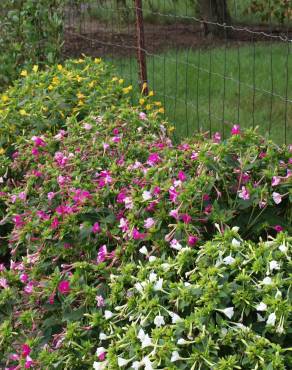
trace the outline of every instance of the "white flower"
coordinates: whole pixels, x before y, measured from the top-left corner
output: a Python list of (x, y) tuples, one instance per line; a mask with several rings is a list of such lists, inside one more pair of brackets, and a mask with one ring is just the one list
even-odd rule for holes
[(173, 239), (170, 243), (170, 247), (177, 250), (181, 250), (182, 249), (182, 245), (175, 239)]
[(272, 195), (272, 197), (274, 201), (276, 204), (280, 204), (282, 200), (282, 198), (281, 194), (277, 193), (278, 192), (273, 192)]
[(256, 310), (259, 311), (265, 311), (267, 310), (267, 306), (264, 302), (260, 302), (256, 307)]
[(127, 360), (121, 357), (118, 357), (118, 366), (121, 367), (126, 366), (129, 362), (131, 360)]
[(185, 339), (181, 338), (177, 341), (178, 346), (179, 345), (183, 345), (187, 343), (188, 343)]
[(138, 333), (137, 337), (140, 341), (144, 341), (143, 340), (145, 337), (145, 333), (143, 329), (141, 328)]
[(107, 339), (107, 335), (106, 334), (101, 332), (99, 335), (99, 338), (102, 342), (102, 340), (106, 340)]
[(276, 294), (275, 295), (276, 300), (277, 298), (281, 298), (282, 296), (282, 294), (280, 290), (277, 290)]
[(158, 278), (160, 279), (155, 283), (154, 288), (155, 292), (156, 291), (162, 290), (163, 280), (162, 278)]
[(228, 307), (222, 310), (218, 310), (221, 311), (223, 313), (230, 319), (233, 317), (234, 313), (234, 307)]
[(148, 334), (146, 334), (144, 338), (141, 342), (142, 346), (142, 350), (144, 348), (152, 345), (152, 341)]
[(112, 318), (114, 314), (112, 314), (114, 313), (108, 310), (105, 310), (104, 315), (105, 319), (108, 319)]
[(166, 271), (170, 268), (170, 264), (166, 263), (162, 263), (164, 264), (161, 264), (162, 269), (165, 271)]
[(154, 256), (150, 256), (149, 259), (150, 264), (151, 263), (155, 261), (156, 259), (156, 257)]
[(258, 322), (262, 322), (266, 320), (261, 316), (261, 315), (257, 313), (257, 320)]
[(145, 245), (143, 246), (139, 249), (139, 251), (140, 253), (146, 255), (148, 254), (148, 251)]
[(188, 287), (192, 285), (188, 282), (185, 282), (184, 285), (186, 287)]
[(179, 360), (180, 358), (180, 356), (178, 352), (177, 351), (173, 351), (172, 353), (171, 360), (169, 361), (174, 362), (175, 362)]
[(96, 355), (99, 356), (105, 352), (107, 352), (107, 350), (103, 347), (98, 347), (96, 351)]
[(271, 278), (267, 276), (267, 277), (264, 278), (262, 282), (263, 285), (271, 285), (272, 283), (272, 279)]
[(134, 370), (138, 370), (141, 366), (141, 363), (138, 361), (134, 361), (136, 362), (133, 362), (131, 366)]
[(160, 327), (164, 325), (165, 325), (164, 317), (160, 315), (157, 315), (154, 320), (154, 325), (155, 323), (156, 327)]
[(240, 240), (239, 242), (236, 238), (233, 238), (231, 243), (233, 247), (239, 247), (241, 243), (240, 244)]
[(134, 286), (138, 292), (143, 293), (143, 287), (141, 283), (138, 282), (134, 284)]
[(149, 281), (151, 282), (155, 282), (157, 279), (157, 274), (153, 272), (151, 272), (149, 276)]
[(270, 269), (271, 273), (273, 270), (279, 270), (280, 268), (280, 266), (278, 262), (274, 260), (272, 260), (269, 264)]
[(234, 263), (235, 261), (235, 259), (230, 255), (228, 256), (223, 259), (223, 263), (227, 265), (230, 265)]
[(152, 364), (150, 360), (146, 355), (143, 359), (143, 363), (145, 366), (145, 368), (143, 369), (148, 370), (153, 370)]
[(150, 191), (143, 191), (142, 196), (144, 201), (146, 201), (152, 199), (152, 196)]
[(107, 367), (107, 361), (97, 362), (95, 361), (93, 364), (93, 366), (94, 370), (105, 370)]
[(175, 324), (181, 321), (182, 321), (181, 317), (175, 313), (171, 312), (169, 312), (169, 314), (172, 319), (172, 323)]
[(268, 318), (266, 324), (266, 325), (273, 326), (275, 325), (276, 318), (276, 314), (274, 312), (272, 313), (268, 316)]
[(282, 244), (279, 246), (279, 250), (283, 253), (286, 253), (288, 249), (285, 245), (286, 244)]
[(233, 226), (235, 227), (232, 227), (231, 231), (232, 229), (232, 231), (237, 233), (238, 232), (240, 228), (237, 226)]

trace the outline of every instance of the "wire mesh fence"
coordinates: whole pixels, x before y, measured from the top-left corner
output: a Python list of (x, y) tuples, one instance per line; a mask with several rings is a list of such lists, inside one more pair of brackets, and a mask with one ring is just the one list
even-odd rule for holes
[[(257, 14), (252, 7), (256, 2), (252, 0), (237, 1), (191, 0), (147, 0), (143, 1), (117, 0), (102, 0), (76, 1), (72, 0), (66, 8), (66, 18), (64, 56), (88, 55), (101, 56), (115, 65), (119, 74), (138, 91), (141, 78), (141, 57), (145, 56), (145, 72), (142, 80), (148, 79), (149, 90), (155, 93), (157, 104), (161, 103), (165, 109), (165, 115), (175, 125), (177, 138), (191, 135), (197, 131), (208, 131), (210, 135), (219, 130), (223, 136), (228, 135), (231, 125), (239, 124), (243, 127), (259, 127), (259, 131), (270, 136), (277, 143), (292, 143), (292, 62), (291, 58), (292, 32), (289, 2), (284, 19), (275, 18), (272, 11)], [(143, 14), (143, 31), (141, 35), (141, 23), (137, 25), (137, 12)], [(269, 0), (267, 9), (273, 9), (272, 0)], [(248, 9), (254, 10), (251, 14)]]

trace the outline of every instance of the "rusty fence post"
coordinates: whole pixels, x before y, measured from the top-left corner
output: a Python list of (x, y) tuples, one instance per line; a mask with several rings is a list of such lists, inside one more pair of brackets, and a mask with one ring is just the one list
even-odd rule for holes
[(148, 95), (147, 69), (146, 58), (145, 47), (144, 24), (143, 17), (142, 0), (135, 0), (136, 23), (137, 48), (137, 55), (139, 74), (139, 82), (140, 90), (143, 94)]

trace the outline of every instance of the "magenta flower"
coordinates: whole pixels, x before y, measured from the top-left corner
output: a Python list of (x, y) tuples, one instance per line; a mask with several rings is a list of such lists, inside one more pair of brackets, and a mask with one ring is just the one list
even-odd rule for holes
[(147, 163), (150, 166), (155, 166), (155, 164), (159, 163), (161, 159), (158, 153), (151, 153), (148, 158)]
[(101, 230), (100, 226), (98, 222), (94, 223), (94, 224), (92, 228), (92, 231), (94, 234), (102, 232), (101, 231)]
[(27, 282), (29, 278), (29, 277), (26, 273), (22, 273), (20, 276), (20, 281), (23, 283), (27, 283)]
[(266, 157), (267, 155), (267, 153), (265, 152), (260, 152), (259, 154), (259, 158), (262, 159)]
[(199, 238), (197, 236), (191, 235), (188, 237), (188, 245), (192, 246), (191, 247), (193, 246), (198, 242)]
[(30, 356), (26, 356), (25, 363), (25, 369), (28, 369), (32, 367), (33, 363), (33, 361), (31, 357)]
[(16, 227), (16, 228), (20, 228), (24, 226), (25, 223), (24, 222), (22, 218), (22, 215), (16, 215), (12, 217), (12, 219)]
[(241, 133), (240, 126), (238, 125), (234, 125), (231, 130), (231, 134), (234, 135), (239, 135)]
[(32, 281), (28, 283), (24, 288), (24, 292), (28, 294), (31, 294), (33, 291), (34, 284)]
[(39, 171), (34, 169), (32, 171), (32, 175), (34, 175), (36, 177), (41, 177), (42, 175), (43, 174)]
[(77, 190), (74, 190), (75, 195), (73, 196), (73, 200), (77, 203), (84, 203), (87, 199), (91, 198), (91, 196), (89, 192), (85, 190), (79, 189), (75, 189)]
[(31, 349), (29, 345), (28, 344), (24, 344), (20, 347), (22, 348), (22, 352), (21, 356), (24, 357), (29, 356), (31, 352)]
[(196, 152), (193, 151), (191, 155), (191, 159), (193, 160), (197, 160), (199, 155), (199, 154), (200, 153)]
[(63, 168), (67, 164), (68, 158), (69, 157), (67, 157), (61, 152), (56, 152), (54, 156), (54, 158), (59, 167)]
[(114, 128), (113, 130), (113, 134), (116, 135), (120, 134), (119, 133), (119, 128)]
[(173, 186), (171, 186), (169, 190), (169, 195), (171, 202), (175, 203), (179, 194)]
[(68, 215), (73, 213), (74, 211), (73, 207), (65, 205), (61, 205), (57, 207), (55, 211), (60, 215)]
[(122, 232), (127, 232), (129, 228), (129, 225), (128, 220), (122, 217), (120, 220), (119, 227), (120, 229), (121, 227)]
[(239, 198), (243, 199), (244, 200), (249, 200), (250, 198), (250, 194), (248, 190), (245, 186), (242, 186), (241, 190), (237, 192), (239, 193), (238, 194)]
[(59, 221), (57, 217), (55, 217), (52, 222), (51, 224), (51, 228), (54, 229), (58, 228), (59, 224)]
[(48, 200), (52, 201), (51, 200), (55, 197), (56, 194), (54, 192), (50, 192), (47, 194)]
[(36, 157), (39, 155), (39, 151), (38, 148), (34, 147), (33, 147), (31, 151), (32, 155)]
[(38, 147), (42, 147), (46, 146), (46, 143), (45, 142), (41, 137), (33, 136), (32, 139), (34, 143), (34, 145)]
[(147, 234), (145, 233), (140, 233), (135, 227), (132, 232), (132, 236), (134, 240), (141, 240), (145, 238)]
[(64, 280), (60, 282), (58, 286), (58, 290), (60, 294), (65, 295), (69, 294), (71, 289), (70, 288), (70, 282), (68, 280)]
[(191, 223), (192, 219), (192, 217), (190, 215), (186, 214), (182, 214), (181, 217), (182, 221), (186, 224), (187, 224)]
[(107, 249), (106, 245), (104, 245), (100, 247), (98, 253), (97, 262), (100, 263), (104, 262), (107, 256)]
[(274, 230), (278, 233), (283, 231), (284, 230), (282, 226), (280, 225), (275, 225), (274, 228)]
[(179, 171), (178, 175), (178, 179), (183, 182), (186, 181), (187, 178), (184, 172), (183, 171)]
[(175, 210), (171, 210), (169, 213), (169, 215), (177, 220), (179, 219), (179, 213), (177, 209), (173, 209)]

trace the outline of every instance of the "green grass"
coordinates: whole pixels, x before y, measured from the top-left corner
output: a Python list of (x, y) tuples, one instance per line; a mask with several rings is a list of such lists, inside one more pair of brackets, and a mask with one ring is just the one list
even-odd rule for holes
[[(288, 60), (288, 76), (290, 83), (287, 83), (287, 45), (272, 44), (268, 45), (256, 44), (254, 49), (252, 45), (238, 48), (218, 48), (201, 51), (193, 50), (171, 51), (148, 58), (148, 75), (150, 86), (155, 92), (157, 96), (157, 100), (161, 100), (165, 107), (168, 119), (175, 124), (177, 137), (190, 136), (195, 130), (228, 132), (233, 124), (239, 124), (243, 127), (259, 126), (261, 134), (269, 134), (278, 143), (285, 142), (292, 143), (292, 102), (287, 103), (280, 97), (287, 98), (292, 101), (292, 86), (291, 82), (292, 70), (292, 61), (291, 54)], [(135, 58), (125, 58), (112, 61), (117, 67), (119, 74), (123, 76), (137, 88), (133, 81), (137, 81), (137, 68)]]

